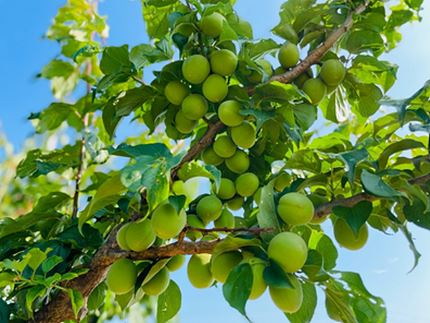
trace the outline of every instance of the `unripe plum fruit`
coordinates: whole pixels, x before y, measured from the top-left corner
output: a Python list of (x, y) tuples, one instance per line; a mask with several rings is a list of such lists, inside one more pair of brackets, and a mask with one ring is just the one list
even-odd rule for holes
[(200, 22), (200, 27), (203, 33), (208, 36), (215, 38), (219, 36), (222, 33), (223, 29), (223, 25), (225, 20), (224, 16), (216, 12), (215, 12), (211, 14), (203, 17)]
[(362, 225), (359, 231), (357, 237), (353, 231), (348, 224), (343, 218), (338, 218), (334, 225), (334, 233), (336, 241), (342, 246), (350, 250), (357, 250), (362, 248), (366, 243), (368, 239), (368, 228), (366, 224)]
[(274, 184), (274, 187), (276, 191), (281, 192), (290, 184), (291, 180), (291, 176), (288, 174), (284, 172), (282, 173), (276, 177)]
[(185, 97), (189, 95), (189, 88), (182, 83), (178, 81), (170, 81), (166, 86), (164, 90), (164, 93), (168, 101), (174, 105), (179, 106), (183, 101)]
[(250, 123), (246, 121), (243, 121), (239, 126), (233, 127), (230, 130), (231, 137), (233, 141), (238, 147), (246, 149), (251, 148), (254, 144), (256, 140), (256, 130), (254, 126)]
[(292, 82), (300, 88), (302, 88), (305, 82), (310, 79), (312, 78), (312, 74), (313, 74), (310, 69), (309, 71), (311, 72), (305, 72), (301, 74), (296, 78)]
[(153, 296), (157, 296), (164, 292), (167, 289), (170, 282), (170, 277), (168, 269), (164, 267), (146, 283), (142, 286), (142, 290), (148, 295)]
[(224, 134), (217, 137), (213, 145), (214, 152), (219, 156), (223, 158), (229, 158), (233, 156), (235, 154), (237, 147), (229, 136)]
[(244, 201), (243, 197), (238, 196), (232, 199), (227, 202), (227, 205), (229, 209), (235, 211), (239, 210), (242, 206)]
[(172, 257), (166, 265), (167, 269), (171, 272), (179, 270), (183, 265), (184, 264), (186, 259), (185, 255), (176, 255)]
[(218, 111), (218, 116), (221, 121), (221, 122), (230, 127), (233, 127), (238, 126), (243, 122), (244, 118), (245, 117), (240, 114), (240, 107), (241, 107), (239, 102), (235, 100), (227, 100), (220, 104)]
[(152, 214), (151, 223), (154, 231), (157, 236), (162, 239), (170, 239), (178, 235), (184, 227), (186, 223), (186, 214), (182, 209), (178, 214), (174, 206), (168, 203), (163, 203), (156, 208)]
[(200, 219), (206, 224), (217, 219), (221, 214), (222, 208), (222, 202), (214, 195), (208, 195), (199, 200), (196, 207), (196, 212)]
[(192, 84), (200, 84), (209, 76), (210, 72), (210, 65), (208, 60), (204, 56), (200, 55), (194, 55), (189, 57), (183, 62), (182, 69), (182, 73), (186, 81)]
[(338, 86), (343, 80), (345, 76), (346, 72), (344, 65), (337, 59), (331, 59), (324, 61), (324, 62), (321, 68), (319, 76), (324, 82), (327, 86), (334, 87)]
[(257, 176), (254, 174), (249, 172), (241, 175), (236, 179), (235, 184), (237, 193), (241, 196), (246, 197), (252, 196), (257, 190), (259, 186), (259, 180)]
[(121, 308), (122, 309), (123, 309), (127, 308), (134, 296), (134, 289), (131, 290), (131, 291), (125, 294), (118, 295), (117, 293), (115, 296), (115, 300)]
[(187, 274), (190, 281), (193, 286), (197, 288), (208, 288), (213, 284), (214, 280), (212, 274), (210, 270), (211, 262), (211, 254), (194, 254), (190, 259), (188, 263), (187, 270)]
[(208, 109), (208, 104), (206, 100), (202, 95), (196, 94), (191, 94), (186, 97), (183, 101), (181, 106), (182, 112), (185, 117), (190, 120), (198, 120), (203, 117), (206, 113)]
[(126, 237), (126, 233), (131, 224), (132, 223), (127, 223), (121, 227), (118, 231), (116, 235), (116, 240), (119, 247), (124, 250), (130, 250), (130, 248), (127, 244)]
[(254, 300), (260, 297), (265, 291), (267, 287), (267, 285), (264, 279), (263, 274), (265, 268), (265, 264), (264, 261), (259, 258), (255, 257), (251, 257), (245, 260), (243, 260), (249, 263), (252, 269), (253, 277), (253, 282), (249, 299)]
[(202, 153), (202, 159), (205, 163), (209, 165), (213, 165), (217, 166), (223, 163), (224, 159), (216, 154), (213, 148), (214, 147), (207, 147)]
[(250, 161), (248, 156), (245, 152), (237, 149), (233, 156), (225, 160), (225, 163), (228, 169), (237, 174), (239, 174), (243, 173), (248, 170), (248, 169), (250, 165)]
[(308, 80), (303, 84), (303, 91), (308, 95), (310, 99), (310, 103), (316, 105), (323, 99), (326, 94), (327, 88), (325, 84), (320, 79), (316, 78), (312, 78)]
[(283, 232), (278, 234), (270, 241), (268, 249), (268, 256), (283, 268), (285, 272), (292, 273), (297, 271), (302, 268), (306, 261), (307, 257), (308, 249), (306, 244), (302, 237), (295, 233), (291, 232)]
[(175, 124), (176, 128), (180, 133), (184, 134), (188, 134), (192, 132), (194, 128), (197, 124), (197, 121), (186, 118), (182, 111), (180, 110), (176, 113), (175, 120)]
[(238, 265), (242, 260), (242, 255), (237, 251), (232, 251), (230, 252), (226, 252), (212, 257), (211, 266), (211, 271), (213, 276), (215, 280), (221, 283), (225, 283), (226, 280), (232, 269)]
[(235, 185), (233, 181), (227, 178), (221, 178), (220, 185), (218, 190), (216, 193), (218, 197), (225, 200), (226, 199), (230, 199), (236, 194)]
[(106, 282), (110, 290), (116, 294), (120, 295), (125, 294), (129, 292), (133, 289), (136, 282), (137, 276), (137, 269), (135, 265), (131, 260), (123, 258), (116, 261), (111, 266), (107, 275)]
[[(189, 227), (203, 229), (205, 228), (205, 226), (204, 224), (199, 217), (193, 214), (191, 214), (187, 216), (187, 223)], [(188, 230), (187, 235), (187, 236), (189, 239), (194, 241), (199, 239), (203, 237), (202, 233), (198, 231)]]
[[(269, 78), (271, 77), (273, 73), (272, 66), (269, 61), (268, 61), (264, 59), (259, 59), (256, 63), (262, 68)], [(262, 82), (263, 78), (263, 76), (260, 72), (253, 70), (248, 77), (248, 81), (253, 84), (257, 84)]]
[(261, 197), (262, 189), (260, 186), (255, 193), (254, 192), (253, 198), (257, 205), (259, 205), (261, 201)]
[(126, 242), (129, 247), (132, 251), (139, 252), (148, 249), (155, 241), (156, 237), (150, 220), (146, 219), (145, 220), (138, 222), (131, 223), (126, 232)]
[(211, 74), (203, 83), (202, 91), (204, 96), (211, 102), (215, 103), (220, 102), (227, 96), (228, 92), (228, 86), (225, 79), (221, 76), (216, 74)]
[(238, 59), (236, 55), (231, 51), (227, 49), (222, 49), (212, 53), (210, 56), (210, 63), (212, 72), (218, 74), (222, 76), (228, 76), (233, 74), (237, 67), (238, 63)]
[(299, 51), (297, 45), (291, 43), (287, 43), (282, 46), (279, 51), (278, 55), (278, 59), (281, 66), (285, 68), (289, 68), (294, 66), (298, 63), (300, 56)]
[(306, 195), (299, 193), (295, 192), (291, 192), (284, 195), (280, 198), (277, 210), (279, 215), (284, 222), (291, 225), (301, 225), (309, 223), (314, 215), (314, 207), (312, 202)]
[(234, 215), (227, 209), (223, 209), (220, 216), (217, 220), (214, 221), (214, 226), (217, 228), (226, 228), (231, 229), (235, 227), (235, 222)]
[(275, 305), (281, 310), (286, 313), (293, 313), (297, 312), (300, 308), (303, 302), (303, 290), (301, 284), (295, 276), (289, 275), (290, 282), (291, 282), (294, 288), (281, 288), (269, 286), (269, 290), (271, 298)]

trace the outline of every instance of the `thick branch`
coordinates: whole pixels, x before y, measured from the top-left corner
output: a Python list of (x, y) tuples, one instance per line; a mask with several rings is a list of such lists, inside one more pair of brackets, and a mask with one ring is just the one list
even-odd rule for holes
[(317, 48), (308, 55), (302, 62), (297, 65), (291, 70), (283, 74), (273, 76), (269, 81), (277, 81), (283, 83), (290, 83), (296, 78), (303, 73), (312, 65), (318, 62), (325, 53), (329, 51), (344, 34), (352, 27), (354, 14), (355, 15), (362, 13), (366, 8), (368, 3), (367, 2), (357, 7), (357, 8), (349, 14), (344, 23), (340, 27), (330, 34), (324, 42)]

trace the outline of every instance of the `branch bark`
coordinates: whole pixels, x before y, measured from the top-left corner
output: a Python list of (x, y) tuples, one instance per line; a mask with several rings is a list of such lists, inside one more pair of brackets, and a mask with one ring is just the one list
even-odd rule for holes
[(353, 17), (358, 14), (362, 13), (367, 7), (369, 1), (367, 1), (359, 6), (349, 14), (344, 23), (339, 28), (332, 32), (322, 44), (308, 55), (302, 62), (297, 65), (291, 70), (283, 74), (273, 76), (269, 81), (270, 82), (277, 81), (283, 83), (290, 83), (296, 78), (303, 73), (312, 65), (318, 62), (325, 53), (329, 51), (348, 30), (352, 27), (353, 23)]
[[(109, 235), (107, 240), (103, 246), (98, 250), (88, 268), (89, 272), (71, 281), (64, 284), (64, 288), (71, 288), (80, 292), (84, 298), (84, 304), (86, 304), (88, 297), (97, 285), (104, 280), (109, 266), (116, 260), (122, 257), (128, 257), (132, 259), (157, 259), (182, 254), (211, 253), (215, 247), (221, 240), (193, 242), (182, 241), (156, 248), (151, 248), (140, 253), (126, 252), (120, 250), (116, 242), (116, 233), (119, 228), (115, 228)], [(289, 83), (305, 71), (312, 65), (318, 62), (321, 58), (341, 37), (346, 32), (351, 28), (353, 21), (353, 16), (359, 14), (365, 10), (367, 6), (366, 2), (355, 9), (346, 19), (343, 25), (332, 33), (325, 42), (306, 57), (302, 62), (286, 73), (272, 77), (270, 82), (275, 81), (283, 83)], [(35, 315), (34, 322), (49, 323), (59, 323), (65, 320), (74, 319), (74, 316), (69, 298), (66, 293), (60, 292), (54, 299), (38, 312)], [(217, 133), (224, 129), (224, 125), (219, 121), (209, 125), (206, 133), (196, 144), (192, 146), (186, 155), (182, 160), (171, 172), (171, 179), (177, 178), (177, 172), (184, 164), (193, 160), (207, 147), (212, 143)], [(343, 199), (344, 205), (352, 205), (362, 200), (371, 198), (366, 193), (362, 193), (357, 197), (352, 197), (348, 199)], [(338, 205), (337, 201), (321, 207), (317, 211), (317, 215), (322, 216), (329, 213), (334, 206)], [(85, 306), (78, 315), (81, 317), (85, 316), (86, 311)]]

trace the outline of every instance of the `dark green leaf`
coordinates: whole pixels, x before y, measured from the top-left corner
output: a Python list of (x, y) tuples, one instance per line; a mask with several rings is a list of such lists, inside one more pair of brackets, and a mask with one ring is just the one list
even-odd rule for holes
[(68, 294), (71, 301), (73, 311), (76, 318), (78, 317), (78, 314), (80, 310), (84, 305), (84, 299), (82, 295), (79, 291), (72, 289), (68, 289)]
[(242, 263), (234, 268), (230, 273), (223, 287), (223, 294), (229, 305), (237, 310), (246, 317), (246, 312), (245, 307), (248, 299), (251, 292), (253, 280), (253, 274), (251, 266), (247, 263)]
[(98, 309), (103, 303), (105, 298), (107, 287), (105, 283), (101, 283), (92, 291), (88, 298), (87, 306), (89, 311)]
[(285, 272), (278, 264), (271, 260), (269, 266), (265, 267), (263, 274), (264, 279), (267, 285), (269, 286), (281, 288), (294, 288), (290, 280)]
[(161, 323), (168, 322), (172, 318), (179, 312), (181, 305), (181, 291), (177, 284), (171, 279), (168, 288), (158, 297), (157, 308), (157, 323)]
[(258, 223), (261, 228), (270, 228), (274, 230), (267, 233), (260, 234), (265, 241), (270, 241), (272, 237), (281, 231), (280, 226), (278, 219), (274, 199), (273, 188), (273, 184), (270, 184), (263, 187), (261, 191), (261, 195), (259, 207), (259, 211), (257, 214), (257, 219)]
[(100, 63), (100, 68), (102, 72), (106, 75), (120, 73), (132, 74), (133, 65), (129, 58), (128, 47), (129, 46), (125, 45), (120, 47), (107, 47), (104, 49), (102, 57)]
[(402, 194), (394, 189), (383, 181), (381, 177), (375, 174), (373, 174), (366, 170), (363, 170), (361, 174), (361, 180), (364, 187), (368, 192), (374, 195), (382, 197), (391, 198), (402, 196)]
[(348, 224), (356, 236), (358, 236), (359, 231), (361, 227), (365, 224), (371, 213), (373, 208), (371, 202), (366, 201), (362, 201), (351, 207), (337, 206), (333, 208), (333, 213), (337, 216), (345, 219)]

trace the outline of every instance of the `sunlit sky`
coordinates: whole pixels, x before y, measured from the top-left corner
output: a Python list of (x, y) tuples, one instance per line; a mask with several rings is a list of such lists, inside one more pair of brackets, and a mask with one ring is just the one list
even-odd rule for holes
[[(0, 103), (0, 131), (4, 132), (16, 147), (21, 146), (26, 137), (32, 134), (31, 125), (26, 119), (30, 112), (40, 111), (52, 101), (48, 81), (34, 79), (42, 66), (57, 55), (59, 49), (55, 43), (42, 39), (43, 34), (63, 0), (37, 1), (20, 1), (0, 0), (0, 37), (2, 44), (0, 51), (0, 70), (2, 74), (0, 81), (1, 96)], [(412, 273), (408, 273), (414, 261), (406, 240), (400, 235), (385, 235), (372, 229), (368, 244), (360, 251), (352, 252), (341, 249), (338, 264), (338, 270), (360, 271), (369, 291), (385, 299), (388, 309), (388, 323), (430, 323), (430, 299), (428, 293), (430, 289), (430, 232), (411, 226), (418, 248), (423, 256), (419, 265)], [(384, 57), (400, 66), (398, 76), (399, 80), (388, 95), (397, 98), (408, 96), (417, 90), (430, 76), (430, 47), (429, 38), (430, 4), (427, 2), (423, 13), (423, 22), (403, 27), (404, 39), (398, 48)], [(181, 321), (188, 323), (211, 323), (220, 322), (227, 323), (246, 322), (222, 299), (222, 292), (220, 288), (201, 290), (191, 288), (184, 269), (171, 275), (181, 285), (183, 294), (183, 305), (180, 313)], [(137, 44), (148, 41), (141, 17), (141, 8), (140, 1), (124, 0), (104, 0), (100, 6), (100, 11), (109, 16), (111, 31), (107, 45)], [(240, 15), (252, 22), (256, 38), (269, 37), (271, 28), (278, 22), (278, 10), (283, 0), (238, 0), (236, 8)], [(247, 303), (249, 315), (255, 323), (278, 322), (286, 321), (283, 314), (277, 310), (266, 293), (261, 299)], [(313, 322), (331, 322), (326, 317), (321, 298)], [(128, 124), (123, 124), (121, 129), (125, 129)], [(331, 228), (327, 226), (329, 234)]]

